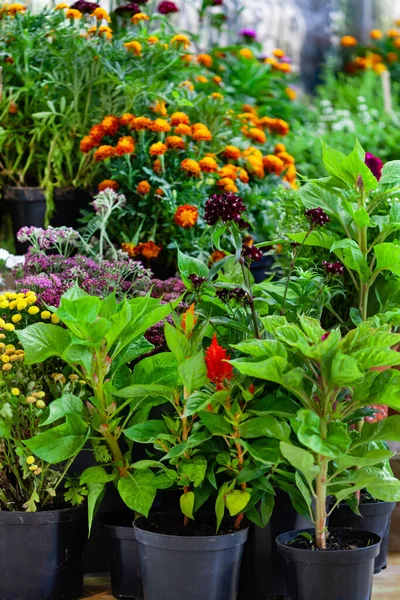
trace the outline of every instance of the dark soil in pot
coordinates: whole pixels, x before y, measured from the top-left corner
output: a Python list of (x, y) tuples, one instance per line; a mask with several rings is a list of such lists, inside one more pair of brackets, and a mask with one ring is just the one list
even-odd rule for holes
[(389, 541), (391, 515), (396, 506), (396, 502), (372, 502), (362, 498), (359, 505), (359, 509), (361, 516), (355, 514), (346, 503), (342, 504), (334, 511), (330, 517), (330, 525), (334, 527), (349, 527), (353, 529), (370, 531), (380, 536), (382, 540), (379, 554), (375, 560), (375, 567), (374, 572), (378, 573), (387, 566), (388, 549)]
[(309, 536), (314, 537), (313, 529), (293, 531), (278, 536), (277, 543), (279, 551), (284, 561), (288, 591), (288, 600), (370, 600), (371, 596), (375, 557), (379, 554), (380, 544), (379, 536), (371, 532), (329, 527), (328, 550), (321, 551), (316, 549), (314, 540), (310, 541), (307, 537), (300, 535), (305, 533)]
[[(3, 193), (3, 199), (6, 204), (6, 209), (11, 217), (13, 234), (16, 241), (16, 235), (19, 229), (24, 226), (29, 226), (44, 227), (46, 208), (46, 201), (43, 190), (40, 188), (20, 187), (5, 187)], [(77, 188), (55, 188), (53, 194), (55, 208), (55, 212), (50, 224), (56, 227), (64, 226), (78, 227), (78, 220), (81, 215), (81, 210), (88, 207), (92, 199), (91, 195), (85, 190)], [(27, 244), (22, 244), (15, 241), (17, 254), (23, 254), (27, 249)]]
[(238, 531), (233, 530), (231, 523), (223, 525), (219, 534), (215, 535), (215, 517), (206, 515), (190, 522), (187, 528), (183, 528), (183, 515), (174, 513), (157, 513), (146, 519), (141, 517), (134, 523), (135, 534), (139, 549), (144, 596), (145, 600), (236, 600), (237, 596), (239, 575), (243, 546), (247, 538), (247, 526)]
[(83, 507), (30, 513), (0, 511), (0, 563), (1, 567), (0, 588), (0, 600), (73, 600), (80, 597), (83, 591), (84, 559), (87, 536), (87, 507)]

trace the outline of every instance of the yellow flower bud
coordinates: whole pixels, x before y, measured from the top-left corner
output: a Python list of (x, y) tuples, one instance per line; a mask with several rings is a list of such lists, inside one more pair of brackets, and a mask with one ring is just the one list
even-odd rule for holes
[(32, 296), (36, 296), (36, 292), (35, 292), (31, 290), (30, 289), (27, 293), (26, 291), (26, 297)]
[(35, 306), (31, 306), (28, 310), (28, 313), (32, 315), (34, 315), (38, 313), (39, 312), (39, 308)]
[(45, 320), (50, 319), (51, 315), (52, 314), (48, 311), (42, 311), (41, 314), (41, 318)]
[(36, 402), (36, 406), (38, 409), (42, 409), (46, 407), (46, 405), (44, 401), (42, 400), (37, 400)]
[(45, 392), (41, 391), (40, 392), (36, 392), (35, 395), (38, 398), (44, 398), (45, 396)]
[(22, 315), (18, 313), (12, 316), (12, 321), (13, 323), (17, 323), (22, 320)]
[(42, 469), (43, 468), (39, 467), (34, 471), (34, 475), (38, 476), (39, 475), (41, 474), (42, 470)]
[[(0, 318), (0, 327), (3, 328), (4, 328), (5, 323), (4, 319)], [(5, 335), (4, 337), (4, 333), (3, 335), (2, 333), (3, 337), (2, 339), (4, 339)]]
[(69, 377), (70, 380), (73, 381), (78, 381), (79, 378), (78, 375), (74, 374), (70, 374)]
[(15, 330), (15, 326), (11, 323), (6, 323), (4, 326), (4, 328), (6, 331), (13, 332)]
[(2, 366), (2, 371), (8, 371), (12, 369), (12, 365), (11, 363), (7, 363)]
[(28, 465), (30, 465), (34, 464), (35, 460), (36, 459), (32, 456), (28, 456), (30, 457), (27, 457), (26, 461)]
[(84, 380), (79, 380), (79, 383), (82, 385), (86, 385), (86, 381)]
[(12, 344), (7, 344), (6, 347), (7, 350), (12, 350), (14, 353), (15, 351), (16, 350), (14, 345)]
[(7, 300), (3, 300), (5, 301), (0, 302), (0, 307), (1, 309), (5, 309), (9, 307), (9, 302)]
[(63, 383), (63, 384), (67, 381), (62, 373), (54, 373), (50, 376), (54, 379), (54, 381)]
[(16, 308), (17, 302), (14, 300), (9, 303), (9, 308), (10, 310), (14, 310), (15, 306)]
[(32, 464), (29, 468), (30, 471), (36, 471), (38, 468), (39, 467), (35, 464)]
[(20, 298), (17, 302), (17, 309), (20, 311), (24, 310), (27, 306), (27, 302), (25, 300), (21, 299)]
[(35, 397), (31, 395), (26, 398), (26, 402), (29, 404), (32, 404), (36, 402), (36, 398)]
[(3, 350), (5, 348), (5, 344), (4, 343), (0, 343), (0, 350)]
[(10, 361), (10, 357), (6, 354), (3, 354), (1, 357), (1, 361), (4, 363), (8, 363)]
[(12, 394), (12, 395), (16, 396), (20, 395), (20, 391), (19, 388), (12, 388), (11, 392)]
[(11, 354), (13, 355), (9, 355), (10, 361), (11, 362), (15, 362), (19, 360), (20, 360), (20, 356), (16, 354)]
[(55, 314), (52, 314), (51, 318), (51, 322), (54, 324), (58, 324), (60, 322), (60, 318)]

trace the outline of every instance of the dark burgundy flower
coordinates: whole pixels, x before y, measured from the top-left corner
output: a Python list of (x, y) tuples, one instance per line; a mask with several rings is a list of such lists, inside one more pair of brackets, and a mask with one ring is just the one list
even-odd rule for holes
[(373, 155), (372, 153), (366, 152), (365, 157), (365, 163), (370, 170), (376, 178), (379, 181), (382, 175), (382, 173), (383, 163), (381, 159)]
[(260, 249), (253, 245), (249, 246), (245, 244), (243, 244), (242, 249), (242, 256), (247, 264), (249, 265), (254, 262), (261, 260), (263, 257), (263, 253)]
[(163, 0), (159, 5), (158, 7), (158, 11), (159, 13), (167, 15), (173, 13), (179, 12), (179, 10), (175, 3), (171, 1), (167, 0)]
[(91, 14), (96, 8), (100, 7), (100, 5), (94, 2), (89, 2), (86, 0), (78, 0), (70, 6), (72, 7), (70, 8), (78, 10), (82, 13), (87, 14)]
[(207, 281), (207, 279), (203, 277), (201, 277), (196, 274), (190, 274), (188, 278), (191, 282), (194, 288), (197, 290), (201, 287), (201, 285)]
[(327, 274), (336, 275), (341, 275), (341, 277), (344, 273), (344, 266), (341, 262), (337, 261), (338, 262), (332, 262), (324, 261), (323, 260), (322, 265), (325, 270)]
[(329, 217), (324, 210), (320, 207), (318, 207), (318, 208), (306, 210), (305, 213), (306, 217), (309, 219), (311, 223), (318, 226), (322, 226), (328, 222), (329, 222), (330, 218)]
[(239, 32), (240, 34), (241, 35), (246, 38), (255, 40), (257, 35), (255, 30), (246, 28), (244, 29), (243, 29)]
[(127, 4), (119, 6), (115, 9), (115, 13), (120, 16), (132, 16), (141, 12), (141, 10), (137, 2), (132, 2)]
[(212, 0), (212, 5), (215, 6), (219, 6), (223, 5), (223, 0)]
[(242, 220), (241, 215), (246, 209), (241, 198), (233, 193), (231, 192), (226, 192), (222, 195), (214, 194), (208, 199), (205, 205), (205, 214), (204, 218), (207, 224), (214, 225), (219, 219), (225, 223), (232, 221), (241, 224)]
[(242, 305), (247, 299), (247, 295), (246, 291), (239, 287), (236, 288), (230, 289), (222, 288), (217, 290), (216, 295), (222, 302), (227, 303), (230, 301), (234, 301)]

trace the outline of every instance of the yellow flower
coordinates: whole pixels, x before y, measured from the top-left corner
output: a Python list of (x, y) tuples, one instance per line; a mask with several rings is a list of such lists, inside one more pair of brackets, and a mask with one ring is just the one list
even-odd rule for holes
[(224, 98), (225, 97), (221, 94), (217, 92), (214, 92), (209, 96), (213, 99), (219, 100), (223, 100)]
[(32, 404), (36, 402), (36, 397), (34, 396), (28, 396), (27, 398), (26, 396), (26, 401), (28, 404)]
[(253, 53), (250, 49), (246, 48), (243, 48), (239, 50), (239, 55), (244, 58), (249, 60), (253, 58), (254, 57)]
[(17, 298), (17, 294), (14, 292), (5, 292), (4, 295), (5, 298), (8, 299), (15, 299)]
[(51, 317), (51, 313), (48, 311), (42, 311), (41, 314), (41, 318), (45, 320), (50, 319)]
[(12, 365), (11, 363), (7, 363), (2, 366), (2, 371), (8, 371), (12, 369)]
[(30, 465), (34, 464), (35, 460), (36, 459), (32, 456), (28, 456), (30, 457), (27, 457), (26, 461), (28, 465)]
[(109, 26), (103, 25), (101, 25), (98, 30), (98, 34), (101, 35), (105, 35), (106, 39), (110, 40), (111, 38), (112, 40), (112, 30)]
[(157, 118), (152, 122), (151, 127), (152, 131), (157, 132), (162, 132), (166, 133), (170, 131), (171, 130), (171, 126), (170, 125), (167, 121), (163, 119)]
[[(54, 379), (54, 381), (64, 384), (66, 383), (66, 379), (64, 375), (61, 373), (54, 373), (50, 376)], [(44, 397), (39, 395), (38, 393), (38, 397)]]
[(60, 322), (60, 318), (55, 314), (52, 314), (51, 317), (51, 323), (54, 324), (58, 324)]
[(177, 126), (181, 124), (189, 125), (190, 122), (189, 117), (186, 113), (180, 112), (176, 112), (171, 115), (171, 119), (170, 119), (172, 127), (173, 126)]
[(0, 328), (4, 328), (5, 323), (4, 319), (0, 318)]
[(39, 308), (36, 306), (32, 306), (28, 309), (28, 313), (32, 315), (34, 315), (38, 313), (39, 312)]
[(37, 392), (36, 395), (38, 398), (42, 398), (45, 397), (45, 392), (41, 391), (39, 392)]
[(156, 36), (150, 36), (147, 40), (148, 43), (151, 44), (157, 44), (155, 43), (159, 42), (159, 38)]
[(375, 40), (381, 39), (383, 36), (383, 34), (381, 30), (377, 29), (374, 29), (370, 31), (370, 37)]
[(124, 43), (124, 47), (129, 51), (132, 51), (134, 55), (139, 56), (143, 55), (142, 54), (142, 46), (139, 42), (134, 40), (130, 42)]
[(66, 16), (67, 18), (80, 19), (82, 18), (82, 12), (76, 9), (71, 9), (71, 8), (66, 11)]
[(43, 468), (39, 467), (32, 473), (37, 476), (41, 474), (42, 470), (42, 469)]
[(196, 81), (200, 83), (208, 83), (208, 79), (205, 77), (201, 75), (197, 75), (199, 76), (196, 76)]
[(7, 300), (3, 300), (5, 301), (0, 302), (0, 307), (1, 309), (5, 309), (9, 307), (9, 302)]
[(90, 14), (91, 17), (95, 17), (98, 21), (105, 20), (108, 22), (111, 22), (111, 19), (108, 13), (104, 8), (98, 7)]
[(155, 104), (150, 106), (151, 110), (155, 113), (160, 115), (161, 116), (167, 116), (168, 112), (166, 106), (166, 102), (163, 100), (156, 100)]
[(39, 467), (35, 464), (32, 464), (29, 468), (30, 471), (36, 471), (38, 468)]
[(17, 301), (17, 307), (18, 311), (21, 311), (25, 309), (28, 305), (26, 301), (21, 299)]
[(297, 97), (297, 93), (294, 89), (290, 87), (286, 87), (285, 89), (285, 93), (287, 97), (291, 100), (295, 100)]
[(38, 409), (42, 409), (45, 408), (46, 405), (44, 401), (40, 399), (36, 401), (36, 406)]
[(348, 35), (346, 35), (341, 38), (340, 43), (342, 47), (353, 47), (357, 45), (357, 40), (354, 36)]
[(13, 332), (15, 330), (15, 326), (11, 323), (6, 323), (4, 326), (4, 328), (6, 331)]
[(7, 354), (3, 354), (2, 356), (1, 354), (1, 360), (3, 363), (7, 363), (10, 362), (10, 358)]
[(141, 12), (134, 15), (133, 16), (131, 20), (132, 23), (136, 25), (141, 21), (147, 21), (149, 20), (149, 16)]
[(372, 68), (375, 73), (380, 74), (387, 70), (386, 66), (384, 64), (380, 63), (377, 63), (373, 65)]
[(185, 87), (190, 91), (194, 91), (194, 87), (192, 83), (188, 80), (185, 81), (179, 84), (179, 87)]
[(167, 146), (161, 142), (157, 142), (157, 143), (151, 145), (149, 151), (150, 155), (155, 156), (159, 156), (164, 155), (167, 150)]
[(181, 45), (186, 49), (190, 46), (190, 42), (188, 37), (183, 34), (179, 34), (174, 36), (171, 40), (171, 44), (175, 44), (179, 46)]
[(16, 396), (20, 395), (20, 391), (19, 388), (12, 388), (11, 391), (12, 395)]
[(22, 315), (18, 313), (18, 314), (13, 315), (11, 320), (12, 320), (13, 323), (17, 323), (22, 320)]
[(69, 5), (64, 3), (60, 3), (55, 6), (55, 10), (59, 10), (68, 9), (69, 7)]
[(71, 374), (68, 376), (69, 380), (73, 381), (77, 381), (79, 380), (79, 376), (75, 374)]
[(387, 36), (391, 38), (395, 38), (399, 36), (400, 35), (400, 31), (396, 29), (390, 28), (392, 29), (387, 30)]
[(22, 12), (26, 11), (26, 7), (23, 5), (19, 3), (15, 3), (8, 5), (4, 5), (5, 9), (6, 8), (8, 16), (9, 15), (14, 15), (18, 13), (22, 13)]

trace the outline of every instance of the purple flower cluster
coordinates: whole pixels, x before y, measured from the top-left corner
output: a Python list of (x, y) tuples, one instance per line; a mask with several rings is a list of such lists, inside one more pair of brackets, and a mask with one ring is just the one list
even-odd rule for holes
[(322, 265), (327, 274), (332, 275), (338, 275), (342, 276), (344, 273), (344, 266), (341, 262), (337, 261), (338, 262), (332, 262), (324, 261), (323, 260)]
[(306, 210), (304, 214), (310, 220), (311, 224), (318, 226), (322, 226), (326, 224), (330, 219), (326, 212), (320, 207), (318, 207), (318, 208)]
[(242, 304), (249, 298), (245, 290), (239, 287), (231, 289), (223, 288), (217, 290), (216, 295), (222, 302), (227, 303), (231, 301), (234, 301), (240, 304)]
[(76, 2), (71, 5), (71, 8), (78, 10), (82, 13), (87, 14), (91, 14), (96, 8), (100, 7), (100, 5), (94, 2), (90, 2), (86, 0), (77, 0)]
[(60, 244), (73, 242), (79, 238), (79, 234), (72, 227), (63, 227), (55, 228), (50, 226), (46, 229), (32, 226), (24, 226), (17, 232), (17, 240), (22, 243), (30, 242), (35, 249), (46, 250), (56, 247)]
[(233, 221), (241, 225), (243, 220), (242, 220), (241, 215), (246, 209), (245, 205), (240, 197), (231, 192), (226, 192), (222, 195), (214, 194), (208, 199), (205, 205), (205, 214), (204, 218), (207, 224), (213, 225), (220, 220), (225, 223)]
[(174, 13), (179, 12), (179, 10), (177, 6), (174, 2), (168, 0), (164, 0), (159, 4), (158, 8), (158, 12), (166, 15)]
[(141, 10), (137, 2), (131, 2), (130, 3), (122, 5), (117, 7), (114, 12), (118, 15), (121, 16), (132, 16), (141, 12)]
[(153, 279), (152, 278), (149, 284), (149, 288), (151, 289), (151, 296), (154, 298), (161, 298), (165, 303), (173, 301), (180, 297), (186, 290), (185, 286), (181, 279), (173, 277), (165, 280)]
[(250, 245), (243, 244), (242, 249), (242, 256), (245, 262), (249, 265), (254, 262), (261, 260), (263, 256), (263, 252), (260, 249), (253, 245), (249, 246)]
[(196, 274), (190, 274), (188, 278), (191, 282), (195, 290), (199, 290), (202, 284), (206, 282), (208, 280), (205, 278), (201, 277)]
[(241, 30), (240, 30), (239, 34), (245, 38), (255, 40), (257, 36), (256, 31), (252, 29), (246, 28)]

